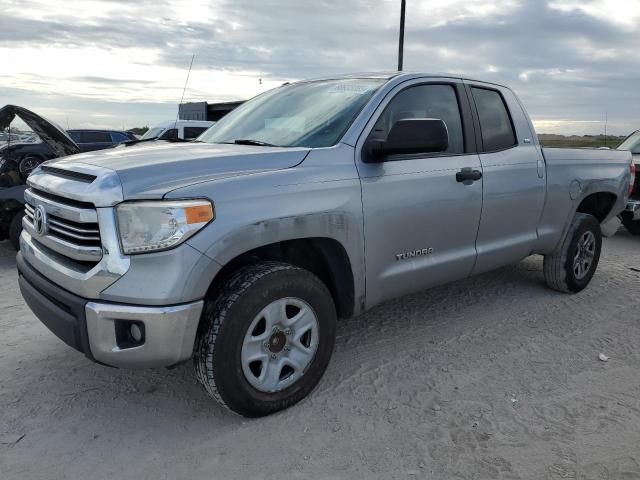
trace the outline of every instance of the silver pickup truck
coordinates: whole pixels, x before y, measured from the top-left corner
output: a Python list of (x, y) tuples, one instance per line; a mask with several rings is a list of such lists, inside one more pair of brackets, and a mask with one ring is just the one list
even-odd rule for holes
[(544, 255), (543, 275), (549, 287), (568, 294), (585, 288), (596, 271), (602, 244), (601, 224), (615, 218), (626, 206), (631, 179), (630, 152), (597, 150), (541, 149), (529, 117), (513, 92), (505, 86), (452, 76), (396, 73), (356, 75), (287, 84), (262, 94), (238, 108), (192, 143), (121, 146), (112, 150), (81, 154), (43, 164), (29, 178), (18, 263), (21, 292), (36, 316), (60, 338), (95, 362), (118, 367), (170, 367), (193, 357), (197, 377), (211, 397), (242, 416), (262, 416), (287, 407), (307, 396), (322, 377), (332, 355), (337, 319), (357, 315), (386, 300), (504, 266), (534, 254)]

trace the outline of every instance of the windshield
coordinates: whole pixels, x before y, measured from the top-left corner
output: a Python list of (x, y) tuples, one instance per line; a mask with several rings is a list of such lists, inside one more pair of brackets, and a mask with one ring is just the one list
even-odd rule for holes
[(618, 148), (618, 150), (626, 150), (630, 151), (634, 154), (640, 154), (640, 130), (634, 133), (627, 138)]
[(355, 117), (369, 100), (373, 94), (386, 80), (380, 79), (343, 79), (312, 82), (282, 86), (258, 96), (233, 111), (200, 136), (198, 140), (210, 143), (243, 143), (255, 145), (269, 145), (287, 147), (305, 147), (309, 148), (328, 147), (336, 144), (345, 132)]
[(149, 139), (156, 138), (165, 130), (165, 127), (153, 127), (155, 128), (150, 128), (141, 138), (141, 140), (145, 140)]

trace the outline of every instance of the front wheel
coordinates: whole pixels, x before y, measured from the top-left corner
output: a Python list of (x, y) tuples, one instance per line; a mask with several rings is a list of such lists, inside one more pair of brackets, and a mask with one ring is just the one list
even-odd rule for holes
[(602, 244), (602, 235), (599, 222), (592, 215), (581, 213), (576, 213), (560, 250), (553, 254), (544, 257), (543, 269), (546, 282), (549, 287), (562, 292), (573, 293), (581, 291), (588, 285), (596, 271), (600, 256)]
[(222, 405), (241, 415), (251, 417), (264, 416), (289, 407), (307, 396), (318, 383), (327, 367), (334, 347), (336, 322), (336, 312), (332, 297), (325, 285), (312, 273), (285, 263), (263, 262), (239, 269), (225, 284), (216, 298), (206, 301), (196, 346), (194, 359), (196, 375), (208, 393)]
[(28, 155), (21, 159), (18, 165), (18, 169), (23, 178), (26, 179), (43, 161), (42, 159), (36, 156), (32, 155)]

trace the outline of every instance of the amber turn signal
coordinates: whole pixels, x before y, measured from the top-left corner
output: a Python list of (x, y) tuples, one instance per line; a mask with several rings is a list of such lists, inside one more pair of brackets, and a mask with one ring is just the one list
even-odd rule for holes
[(212, 220), (214, 216), (212, 205), (208, 204), (202, 205), (191, 206), (184, 208), (187, 224), (193, 224), (206, 223)]

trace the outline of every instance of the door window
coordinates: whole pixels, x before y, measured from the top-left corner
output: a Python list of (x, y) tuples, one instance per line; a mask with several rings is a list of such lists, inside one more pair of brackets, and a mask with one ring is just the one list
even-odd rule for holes
[(398, 93), (388, 105), (376, 123), (370, 135), (370, 139), (381, 140), (386, 140), (393, 124), (400, 120), (414, 118), (427, 118), (443, 120), (447, 127), (449, 138), (449, 146), (445, 153), (452, 154), (463, 154), (465, 150), (463, 128), (458, 100), (454, 87), (450, 85), (431, 84), (410, 87)]
[(88, 131), (90, 132), (80, 132), (80, 143), (111, 143), (111, 138), (109, 132), (94, 132)]
[(517, 144), (514, 130), (508, 110), (501, 95), (498, 91), (474, 87), (472, 90), (479, 118), (483, 143), (483, 151), (488, 152), (502, 150), (513, 147)]

